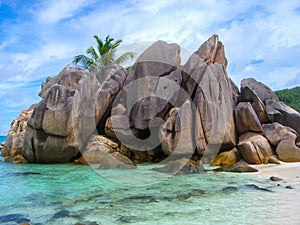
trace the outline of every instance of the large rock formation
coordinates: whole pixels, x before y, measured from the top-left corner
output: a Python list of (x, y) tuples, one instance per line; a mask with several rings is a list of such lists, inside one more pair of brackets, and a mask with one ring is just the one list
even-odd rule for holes
[(195, 117), (200, 122), (201, 126), (197, 128), (197, 140), (201, 142), (197, 144), (199, 154), (205, 150), (205, 146), (203, 143), (204, 138), (207, 143), (227, 146), (227, 148), (235, 146), (236, 142), (235, 131), (235, 126), (234, 122), (233, 111), (235, 104), (234, 98), (236, 89), (226, 72), (227, 60), (225, 57), (224, 48), (223, 44), (218, 39), (218, 35), (213, 35), (209, 40), (202, 44), (198, 50), (192, 54), (188, 61), (183, 67), (183, 77), (182, 86), (188, 95), (192, 98), (197, 109)]
[(36, 106), (30, 119), (26, 130), (23, 155), (29, 162), (44, 163), (61, 163), (68, 162), (78, 157), (79, 151), (73, 128), (72, 107), (73, 109), (73, 97), (79, 82), (85, 75), (85, 73), (69, 67), (66, 67), (57, 77), (48, 79), (46, 83), (43, 84), (42, 89), (39, 95), (43, 98), (37, 106)]
[(249, 131), (260, 132), (262, 132), (262, 128), (258, 116), (254, 110), (252, 106), (249, 102), (240, 102), (236, 107), (234, 112), (235, 112), (236, 129), (237, 129), (238, 134), (243, 134)]
[(8, 133), (6, 142), (4, 143), (2, 151), (2, 156), (6, 157), (5, 161), (9, 162), (13, 162), (15, 157), (19, 157), (19, 156), (24, 154), (24, 139), (27, 125), (28, 121), (30, 118), (36, 105), (31, 105), (28, 110), (23, 110), (19, 116), (11, 122), (11, 127)]
[(242, 157), (247, 163), (254, 164), (259, 164), (263, 163), (267, 164), (268, 162), (271, 163), (278, 163), (278, 162), (273, 154), (272, 149), (268, 141), (265, 137), (260, 134), (255, 133), (251, 132), (249, 132), (240, 136), (239, 139), (238, 147), (240, 151)]
[[(300, 113), (295, 110), (281, 102), (272, 90), (263, 84), (259, 82), (252, 78), (242, 80), (242, 93), (245, 88), (250, 89), (254, 100), (257, 97), (262, 101), (265, 105), (266, 110), (272, 122), (277, 122), (281, 124), (292, 128), (300, 134)], [(269, 122), (265, 120), (261, 122)], [(265, 108), (260, 111), (265, 111)]]
[(185, 65), (180, 65), (180, 47), (176, 44), (169, 44), (160, 40), (153, 44), (140, 55), (130, 72), (118, 65), (110, 65), (103, 68), (100, 73), (94, 74), (73, 68), (67, 67), (55, 77), (46, 79), (39, 94), (42, 99), (38, 104), (23, 112), (12, 124), (7, 141), (1, 153), (9, 161), (39, 163), (61, 163), (77, 161), (100, 164), (100, 168), (136, 168), (135, 163), (146, 162), (164, 162), (169, 163), (166, 168), (176, 168), (176, 171), (199, 171), (200, 159), (206, 163), (215, 158), (213, 165), (235, 165), (241, 158), (248, 163), (278, 163), (277, 157), (283, 161), (300, 161), (299, 137), (300, 127), (300, 114), (279, 101), (271, 89), (251, 78), (242, 81), (240, 91), (226, 73), (227, 62), (223, 45), (219, 40), (217, 35), (213, 35), (192, 54)]
[(276, 122), (269, 124), (264, 124), (263, 126), (264, 134), (265, 132), (267, 138), (272, 145), (277, 146), (276, 149), (276, 153), (277, 153), (280, 160), (288, 162), (295, 162), (300, 161), (300, 147), (299, 149), (300, 144), (299, 142), (300, 138), (299, 134), (296, 131), (289, 127), (284, 126)]

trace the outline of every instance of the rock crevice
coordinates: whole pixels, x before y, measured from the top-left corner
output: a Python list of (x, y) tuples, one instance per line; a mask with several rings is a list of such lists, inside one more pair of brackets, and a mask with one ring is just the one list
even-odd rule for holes
[(39, 103), (22, 112), (12, 123), (6, 143), (3, 147), (2, 154), (8, 161), (38, 163), (63, 163), (70, 162), (80, 157), (84, 157), (88, 163), (99, 163), (101, 168), (136, 168), (135, 163), (146, 162), (158, 162), (168, 159), (192, 159), (196, 162), (201, 159), (206, 163), (215, 158), (213, 165), (232, 165), (242, 160), (250, 164), (269, 163), (279, 163), (278, 159), (287, 162), (300, 160), (300, 114), (280, 101), (271, 89), (252, 78), (244, 79), (239, 90), (226, 73), (227, 63), (224, 47), (217, 35), (213, 35), (194, 52), (185, 64), (181, 66), (180, 47), (176, 44), (171, 44), (161, 41), (155, 42), (138, 57), (130, 72), (118, 65), (105, 66), (100, 73), (95, 75), (88, 72), (69, 67), (64, 68), (55, 78), (47, 78), (39, 94), (42, 99)]

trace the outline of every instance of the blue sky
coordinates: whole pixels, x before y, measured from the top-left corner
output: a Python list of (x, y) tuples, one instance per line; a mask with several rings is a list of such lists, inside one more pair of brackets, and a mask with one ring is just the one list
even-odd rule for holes
[(33, 103), (40, 101), (37, 95), (40, 89), (40, 84), (49, 76), (55, 76), (67, 65), (72, 62), (73, 56), (84, 52), (89, 46), (94, 44), (93, 34), (103, 38), (108, 34), (117, 39), (123, 39), (123, 46), (129, 45), (125, 49), (138, 52), (143, 43), (160, 39), (169, 42), (176, 42), (183, 48), (191, 52), (197, 49), (201, 43), (215, 33), (219, 35), (225, 46), (226, 55), (229, 62), (228, 73), (238, 86), (242, 78), (253, 77), (269, 86), (274, 90), (300, 85), (300, 2), (291, 0), (285, 1), (267, 1), (255, 0), (249, 1), (213, 0), (209, 1), (195, 0), (115, 0), (111, 1), (93, 0), (42, 0), (38, 1), (8, 0), (0, 0), (0, 96), (1, 100), (0, 121), (0, 135), (7, 133), (12, 119), (16, 117), (22, 109), (26, 109)]

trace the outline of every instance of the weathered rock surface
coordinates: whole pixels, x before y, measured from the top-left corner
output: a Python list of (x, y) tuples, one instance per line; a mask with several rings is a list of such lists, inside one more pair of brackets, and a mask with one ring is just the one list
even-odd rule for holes
[(258, 172), (258, 170), (254, 168), (249, 166), (246, 162), (242, 161), (239, 161), (239, 162), (233, 165), (224, 165), (216, 169), (216, 171), (229, 172), (236, 172), (240, 173), (247, 172)]
[(180, 47), (176, 44), (169, 44), (163, 41), (157, 41), (145, 50), (137, 59), (131, 71), (126, 80), (126, 85), (134, 80), (148, 76), (152, 76), (159, 77), (167, 75), (176, 70), (180, 65), (181, 58), (180, 57)]
[(187, 158), (183, 158), (177, 160), (168, 162), (165, 166), (158, 168), (154, 168), (153, 170), (160, 172), (174, 174), (196, 174), (205, 172), (205, 170), (200, 160), (196, 162)]
[(249, 132), (247, 133), (242, 135), (239, 138), (238, 148), (240, 152), (242, 157), (247, 163), (252, 164), (259, 164), (263, 163), (265, 164), (269, 162), (272, 163), (279, 163), (278, 161), (273, 154), (272, 149), (266, 138), (260, 134)]
[[(202, 123), (205, 140), (211, 144), (221, 144), (232, 147), (236, 145), (235, 132), (235, 127), (233, 115), (233, 109), (235, 105), (232, 85), (233, 85), (226, 72), (227, 61), (224, 52), (224, 47), (218, 39), (218, 36), (214, 35), (208, 41), (201, 45), (199, 49), (194, 53), (192, 55), (182, 69), (183, 71), (183, 77), (182, 86), (184, 89), (193, 100), (199, 112), (196, 116), (200, 117), (199, 119)], [(204, 149), (199, 149), (200, 153)], [(202, 144), (196, 146), (204, 146)]]
[(107, 138), (103, 136), (99, 135), (95, 136), (93, 136), (89, 139), (87, 147), (83, 150), (82, 151), (82, 155), (87, 162), (90, 163), (98, 163), (102, 162), (106, 155), (110, 153), (117, 152), (118, 150), (118, 144)]
[(283, 102), (271, 100), (266, 100), (266, 107), (269, 114), (272, 122), (277, 122), (285, 126), (287, 126), (293, 128), (299, 135), (300, 131), (300, 113), (288, 106), (283, 103)]
[(261, 123), (266, 123), (270, 121), (270, 118), (267, 111), (265, 106), (263, 102), (258, 96), (251, 88), (254, 85), (246, 86), (249, 84), (251, 79), (250, 80), (246, 79), (241, 82), (241, 92), (239, 97), (238, 98), (238, 102), (250, 102), (259, 119)]
[(107, 112), (109, 108), (111, 108), (113, 102), (115, 98), (118, 93), (122, 88), (126, 78), (127, 78), (127, 72), (125, 69), (118, 65), (109, 65), (103, 69), (101, 73), (97, 75), (97, 79), (99, 82), (99, 86), (96, 95), (97, 95), (96, 99), (95, 112), (95, 123), (98, 124), (101, 120), (105, 121), (103, 117)]
[(96, 135), (91, 137), (86, 148), (82, 153), (82, 158), (75, 163), (79, 163), (83, 164), (87, 163), (92, 164), (100, 164), (100, 169), (108, 169), (112, 168), (127, 169), (132, 169), (136, 168), (135, 163), (126, 156), (120, 153), (119, 145), (108, 138), (100, 135)]
[(300, 113), (288, 106), (281, 102), (272, 90), (268, 87), (252, 78), (247, 78), (249, 79), (244, 79), (242, 82), (242, 87), (247, 87), (250, 89), (262, 100), (265, 105), (267, 111), (272, 122), (277, 122), (285, 126), (291, 127), (292, 128), (299, 133), (300, 133)]
[(136, 129), (144, 130), (148, 128), (150, 120), (156, 117), (164, 118), (170, 108), (168, 101), (175, 98), (180, 89), (181, 77), (181, 70), (179, 70), (180, 62), (180, 47), (176, 44), (168, 44), (162, 41), (157, 41), (143, 52), (138, 58), (126, 80), (125, 90), (127, 94), (127, 108), (131, 108), (130, 117), (132, 120), (133, 124)]
[(193, 135), (194, 125), (192, 119), (193, 115), (192, 114), (191, 102), (188, 100), (179, 108), (173, 108), (170, 112), (169, 116), (166, 121), (161, 130), (162, 138), (161, 146), (165, 154), (169, 155), (173, 154), (174, 155), (184, 155), (188, 157), (192, 156), (194, 152), (194, 143)]
[(276, 122), (275, 122), (271, 124), (264, 124), (263, 126), (264, 134), (265, 132), (267, 138), (272, 145), (277, 146), (276, 148), (276, 152), (278, 156), (279, 159), (286, 162), (298, 162), (300, 159), (300, 149), (297, 143), (299, 143), (299, 139), (300, 139), (299, 135), (296, 131), (289, 127), (284, 126)]
[(262, 129), (259, 118), (258, 117), (252, 106), (249, 102), (240, 102), (236, 107), (234, 112), (235, 114), (235, 122), (237, 131), (240, 135), (245, 133), (249, 131), (258, 132), (262, 132)]
[(268, 140), (272, 145), (277, 146), (282, 140), (291, 139), (295, 140), (295, 135), (297, 139), (299, 136), (297, 132), (291, 128), (289, 127), (284, 126), (276, 122), (273, 123), (265, 124), (262, 125), (263, 129), (265, 135)]
[(210, 164), (213, 166), (217, 166), (232, 165), (236, 164), (241, 158), (241, 156), (238, 149), (236, 148), (231, 149), (233, 150), (223, 152), (219, 154), (212, 160)]
[[(264, 102), (266, 102), (266, 100), (270, 100), (279, 101), (279, 100), (275, 93), (268, 87), (260, 82), (259, 82), (252, 78), (249, 78), (242, 80), (241, 85), (242, 88), (246, 87), (247, 87), (253, 92)], [(247, 94), (245, 94), (245, 97), (249, 95)], [(254, 98), (253, 94), (250, 94), (253, 96), (250, 96)], [(241, 91), (241, 93), (243, 93), (243, 89)], [(247, 100), (249, 101), (248, 98)]]
[(43, 85), (40, 95), (43, 98), (34, 111), (31, 118), (28, 123), (29, 126), (27, 127), (25, 137), (24, 151), (23, 155), (27, 158), (29, 162), (46, 163), (62, 163), (71, 161), (80, 153), (74, 135), (72, 123), (72, 113), (73, 97), (75, 93), (75, 89), (77, 86), (80, 79), (84, 76), (84, 72), (67, 67), (56, 77), (52, 79), (49, 79), (47, 83)]
[(113, 152), (115, 153), (106, 154), (104, 158), (100, 162), (100, 169), (111, 169), (115, 168), (124, 169), (135, 169), (136, 167), (136, 165), (127, 157), (123, 155), (118, 152)]
[(31, 116), (36, 105), (32, 105), (28, 110), (23, 110), (19, 116), (11, 122), (11, 127), (8, 133), (6, 142), (4, 144), (1, 154), (1, 156), (6, 157), (7, 161), (12, 161), (14, 157), (18, 155), (22, 155), (24, 150), (24, 139), (28, 120), (29, 120)]
[(4, 141), (5, 142), (1, 142), (0, 145), (0, 150), (2, 150), (5, 145), (6, 142)]
[(162, 41), (156, 42), (141, 54), (128, 74), (127, 70), (118, 65), (107, 65), (97, 75), (66, 66), (56, 77), (46, 79), (39, 94), (42, 100), (28, 110), (23, 111), (17, 119), (13, 121), (6, 143), (1, 151), (6, 161), (18, 163), (57, 163), (73, 162), (80, 163), (99, 163), (102, 168), (136, 168), (135, 163), (170, 161), (167, 165), (159, 170), (171, 173), (200, 173), (203, 169), (198, 161), (224, 166), (230, 171), (242, 171), (251, 170), (244, 164), (236, 163), (242, 158), (248, 163), (279, 163), (278, 158), (283, 161), (300, 161), (300, 114), (281, 102), (269, 88), (253, 79), (242, 80), (240, 92), (226, 72), (227, 62), (223, 45), (219, 40), (217, 35), (213, 35), (195, 51), (184, 65), (180, 65), (180, 47), (176, 44), (168, 44)]
[(296, 136), (295, 134), (294, 137), (295, 138), (286, 139), (281, 141), (277, 147), (276, 149), (276, 153), (278, 154), (279, 159), (285, 162), (299, 162), (300, 160), (300, 148), (295, 144)]

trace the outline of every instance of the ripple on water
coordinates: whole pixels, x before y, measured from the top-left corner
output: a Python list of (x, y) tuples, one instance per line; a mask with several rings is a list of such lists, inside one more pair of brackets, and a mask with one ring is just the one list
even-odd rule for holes
[[(296, 190), (279, 187), (273, 182), (252, 180), (242, 174), (208, 172), (204, 174), (186, 176), (182, 175), (170, 177), (160, 182), (145, 186), (123, 185), (112, 182), (99, 174), (89, 167), (74, 165), (24, 165), (16, 165), (0, 163), (0, 194), (1, 198), (0, 207), (0, 225), (2, 220), (20, 218), (29, 219), (31, 223), (52, 224), (74, 224), (78, 222), (89, 224), (95, 223), (108, 224), (220, 224), (242, 224), (244, 220), (249, 224), (277, 224), (282, 221), (282, 216), (278, 215), (278, 198)], [(105, 171), (113, 177), (122, 176), (122, 180), (143, 179), (143, 171), (147, 171), (148, 175), (160, 176), (155, 171), (147, 170), (151, 167), (141, 165), (138, 172), (131, 171), (131, 173), (114, 170)]]

